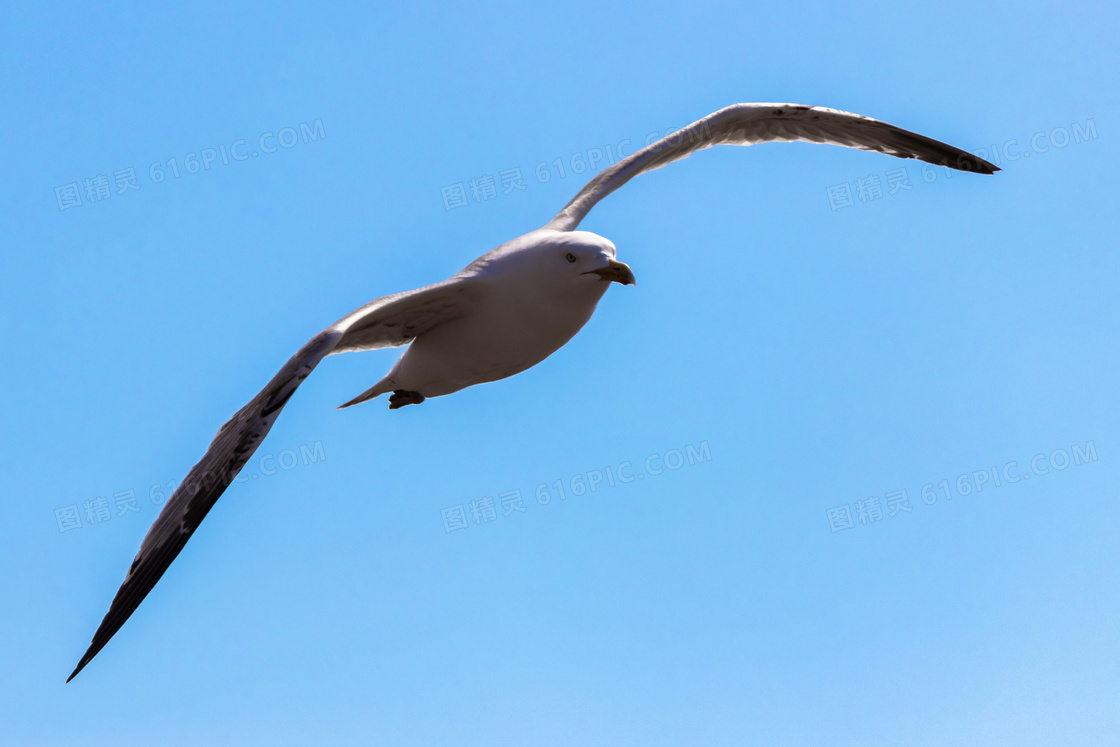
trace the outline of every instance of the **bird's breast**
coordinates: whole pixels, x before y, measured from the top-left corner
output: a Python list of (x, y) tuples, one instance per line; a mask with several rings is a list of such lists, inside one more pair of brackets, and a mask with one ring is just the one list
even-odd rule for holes
[(540, 362), (560, 348), (578, 332), (591, 316), (602, 292), (551, 299), (545, 294), (518, 293), (492, 294), (461, 318), (444, 323), (416, 339), (399, 362), (392, 378), (403, 388), (419, 392), (427, 396), (441, 396), (474, 384), (502, 379), (520, 372)]

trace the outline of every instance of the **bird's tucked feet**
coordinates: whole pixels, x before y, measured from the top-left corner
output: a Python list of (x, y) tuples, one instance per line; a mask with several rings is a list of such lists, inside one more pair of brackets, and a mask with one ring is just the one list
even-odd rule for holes
[(425, 401), (425, 397), (416, 391), (395, 390), (389, 398), (389, 410), (398, 409), (404, 406), (412, 404), (419, 404)]

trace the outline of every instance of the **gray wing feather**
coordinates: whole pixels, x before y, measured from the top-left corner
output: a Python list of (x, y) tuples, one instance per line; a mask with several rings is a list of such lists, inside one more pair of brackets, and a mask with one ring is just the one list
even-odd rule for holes
[(471, 277), (460, 274), (446, 281), (416, 290), (380, 298), (352, 312), (335, 324), (345, 330), (342, 338), (331, 352), (337, 353), (395, 347), (407, 344), (414, 338), (438, 325), (462, 316), (469, 304), (476, 298), (477, 284)]
[(562, 231), (572, 231), (599, 201), (634, 177), (715, 145), (751, 145), (759, 143), (800, 141), (830, 144), (879, 152), (901, 158), (914, 158), (956, 169), (990, 174), (1000, 170), (987, 161), (955, 147), (868, 117), (831, 109), (793, 104), (770, 104), (753, 103), (733, 105), (718, 111), (632, 154), (599, 173), (545, 227)]
[(363, 306), (316, 335), (296, 353), (250, 402), (221, 427), (204, 455), (170, 497), (146, 535), (120, 587), (87, 650), (66, 682), (74, 678), (113, 637), (167, 570), (214, 504), (251, 457), (296, 389), (324, 357), (332, 353), (402, 345), (440, 323), (463, 313), (462, 304), (471, 297), (471, 279), (459, 276), (448, 281), (409, 292), (383, 297)]

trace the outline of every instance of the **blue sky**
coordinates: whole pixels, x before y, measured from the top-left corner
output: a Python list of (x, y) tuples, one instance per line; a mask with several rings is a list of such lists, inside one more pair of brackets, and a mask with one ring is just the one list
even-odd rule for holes
[[(197, 4), (190, 9), (10, 6), (0, 33), (1, 150), (0, 275), (5, 495), (1, 525), (0, 742), (23, 745), (225, 744), (952, 745), (1112, 744), (1120, 728), (1117, 480), (1120, 419), (1115, 211), (1117, 11), (1106, 4), (943, 4), (934, 11), (886, 3), (742, 5), (698, 3), (352, 7)], [(609, 237), (637, 275), (637, 288), (612, 287), (586, 329), (549, 360), (516, 377), (389, 413), (385, 401), (334, 411), (385, 373), (400, 351), (329, 357), (301, 387), (250, 464), (137, 613), (76, 680), (63, 684), (108, 606), (170, 482), (181, 479), (218, 429), (311, 335), (369, 299), (445, 279), (492, 246), (544, 224), (623, 143), (624, 151), (738, 101), (791, 101), (857, 111), (969, 149), (998, 150), (1003, 173), (985, 179), (857, 151), (800, 144), (713, 149), (635, 180), (599, 205), (581, 227)], [(490, 497), (496, 510), (475, 522), (471, 503)]]

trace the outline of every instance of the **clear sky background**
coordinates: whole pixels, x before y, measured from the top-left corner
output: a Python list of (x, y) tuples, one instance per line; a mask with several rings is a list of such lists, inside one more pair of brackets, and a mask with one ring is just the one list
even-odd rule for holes
[[(1117, 10), (1107, 3), (770, 4), (552, 4), (280, 8), (195, 3), (190, 10), (8, 5), (0, 32), (0, 236), (4, 500), (0, 525), (0, 742), (15, 745), (375, 744), (396, 745), (1107, 745), (1120, 735), (1118, 488), (1120, 473), (1120, 262), (1116, 246)], [(805, 144), (713, 149), (637, 179), (596, 207), (582, 227), (611, 238), (638, 278), (637, 288), (611, 287), (586, 329), (553, 357), (520, 376), (389, 413), (384, 399), (340, 412), (333, 409), (381, 377), (399, 350), (328, 357), (292, 399), (259, 451), (137, 613), (74, 683), (62, 684), (91, 638), (172, 481), (181, 480), (217, 430), (310, 336), (369, 299), (444, 279), (495, 245), (544, 224), (609, 158), (736, 101), (799, 102), (857, 111), (969, 149), (998, 149), (998, 176), (954, 174), (870, 153)]]

